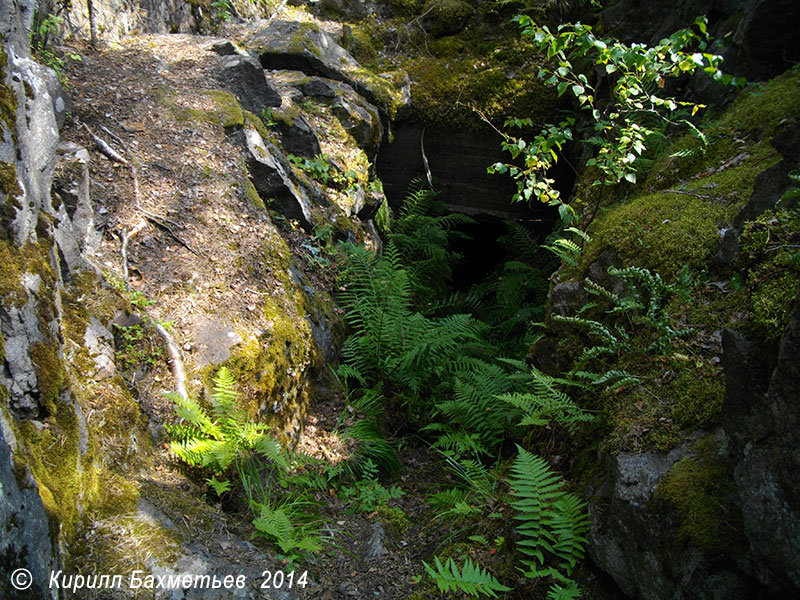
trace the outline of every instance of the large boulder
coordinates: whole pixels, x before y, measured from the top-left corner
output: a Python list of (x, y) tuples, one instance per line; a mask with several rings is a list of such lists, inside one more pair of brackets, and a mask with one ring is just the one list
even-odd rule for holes
[(262, 64), (265, 69), (283, 70), (287, 69), (301, 71), (310, 75), (317, 75), (346, 83), (388, 115), (393, 116), (409, 99), (402, 89), (398, 89), (389, 79), (376, 75), (365, 69), (325, 31), (315, 24), (281, 20), (275, 20), (266, 27), (254, 33), (246, 43), (246, 47), (259, 55)]
[(281, 95), (267, 80), (259, 61), (252, 57), (234, 53), (223, 56), (221, 60), (222, 64), (219, 79), (225, 85), (237, 96), (242, 106), (258, 115), (269, 107), (277, 107), (281, 105), (282, 101)]
[[(611, 575), (626, 595), (647, 600), (688, 600), (724, 598), (728, 600), (748, 600), (755, 585), (743, 568), (747, 560), (737, 552), (726, 555), (719, 554), (718, 548), (698, 548), (695, 544), (687, 543), (687, 523), (680, 520), (702, 518), (704, 514), (677, 514), (669, 509), (665, 497), (675, 502), (675, 497), (707, 494), (708, 481), (697, 482), (698, 473), (708, 471), (708, 480), (724, 478), (722, 465), (727, 461), (727, 439), (723, 431), (718, 430), (715, 434), (698, 440), (698, 436), (667, 453), (622, 453), (608, 458), (603, 483), (596, 491), (590, 504), (590, 553), (596, 564)], [(727, 523), (710, 524), (724, 530)]]
[(288, 119), (277, 119), (276, 124), (281, 140), (281, 144), (284, 150), (292, 154), (309, 158), (319, 155), (321, 151), (319, 140), (313, 130), (305, 119), (300, 115), (295, 115)]

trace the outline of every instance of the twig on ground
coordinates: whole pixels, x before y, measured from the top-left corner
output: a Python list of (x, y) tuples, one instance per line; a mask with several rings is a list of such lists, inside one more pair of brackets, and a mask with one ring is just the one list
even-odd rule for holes
[(129, 164), (127, 160), (108, 145), (109, 144), (97, 136), (93, 133), (86, 123), (83, 123), (82, 126), (92, 138), (99, 150), (110, 159), (125, 165)]
[(179, 347), (166, 329), (160, 323), (156, 323), (155, 328), (166, 344), (169, 357), (169, 362), (175, 382), (176, 393), (184, 399), (188, 397), (186, 389), (186, 376)]

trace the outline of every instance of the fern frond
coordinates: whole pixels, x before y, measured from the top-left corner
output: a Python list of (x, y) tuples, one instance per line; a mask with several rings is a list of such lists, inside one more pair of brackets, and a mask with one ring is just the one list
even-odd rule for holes
[(548, 591), (547, 600), (577, 600), (582, 597), (582, 592), (574, 581), (571, 581), (563, 586), (557, 584), (553, 584)]
[(522, 560), (531, 575), (540, 574), (550, 554), (562, 560), (561, 566), (569, 575), (577, 560), (583, 557), (586, 542), (585, 534), (588, 530), (588, 517), (585, 511), (585, 503), (576, 497), (563, 491), (563, 480), (551, 471), (544, 460), (518, 446), (518, 456), (513, 465), (509, 482), (512, 493), (517, 499), (510, 504), (517, 512), (514, 518), (522, 523), (515, 529), (522, 539), (516, 543), (518, 550), (528, 558)]
[(486, 570), (482, 568), (467, 557), (461, 570), (452, 558), (448, 558), (445, 564), (441, 563), (438, 556), (434, 556), (434, 568), (423, 561), (423, 565), (428, 575), (433, 578), (441, 592), (460, 591), (474, 597), (481, 595), (497, 598), (497, 592), (513, 591), (511, 589), (503, 585)]

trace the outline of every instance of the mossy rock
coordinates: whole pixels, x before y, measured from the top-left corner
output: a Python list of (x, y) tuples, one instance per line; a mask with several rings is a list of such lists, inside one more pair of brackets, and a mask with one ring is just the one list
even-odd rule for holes
[(593, 241), (588, 248), (584, 257), (584, 265), (588, 265), (598, 257), (603, 250), (609, 249), (625, 264), (633, 264), (656, 271), (668, 281), (686, 264), (692, 269), (699, 269), (717, 248), (719, 241), (719, 230), (727, 221), (726, 217), (729, 211), (704, 199), (675, 193), (658, 193), (641, 196), (629, 202), (612, 207), (592, 230)]
[(657, 486), (656, 493), (672, 507), (679, 520), (679, 541), (686, 542), (702, 550), (717, 551), (730, 547), (737, 537), (740, 526), (740, 518), (733, 508), (734, 489), (731, 475), (728, 471), (717, 440), (714, 436), (708, 435), (694, 444), (691, 455), (677, 462)]
[(762, 138), (766, 138), (777, 132), (784, 120), (800, 114), (800, 66), (795, 66), (764, 84), (758, 84), (744, 91), (719, 120), (719, 125), (747, 133), (760, 132)]
[(388, 0), (388, 3), (397, 15), (407, 17), (414, 17), (419, 15), (423, 12), (423, 8), (426, 4), (425, 0)]
[(773, 342), (779, 339), (788, 323), (800, 283), (800, 209), (768, 211), (752, 222), (747, 223), (741, 236), (742, 250), (746, 253), (745, 264), (747, 271), (746, 282), (752, 316), (751, 325), (756, 334), (766, 341)]
[(424, 26), (428, 33), (436, 37), (448, 36), (456, 34), (463, 30), (474, 11), (473, 6), (462, 0), (430, 0), (422, 10)]

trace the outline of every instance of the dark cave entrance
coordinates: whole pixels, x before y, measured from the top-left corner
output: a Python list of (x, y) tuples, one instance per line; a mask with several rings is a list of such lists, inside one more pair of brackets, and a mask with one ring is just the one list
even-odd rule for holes
[[(501, 150), (501, 137), (494, 131), (477, 132), (464, 129), (431, 128), (412, 122), (402, 122), (396, 125), (393, 142), (382, 147), (376, 162), (376, 170), (393, 211), (401, 206), (413, 178), (425, 179), (425, 167), (421, 148), (423, 144), (438, 198), (448, 204), (453, 211), (470, 215), (475, 222), (458, 228), (468, 239), (455, 238), (450, 248), (463, 257), (453, 270), (453, 288), (465, 292), (472, 285), (482, 281), (502, 263), (512, 258), (497, 240), (508, 231), (504, 221), (513, 221), (524, 226), (534, 241), (542, 243), (558, 223), (558, 214), (555, 208), (538, 203), (511, 202), (517, 186), (508, 175), (489, 175), (486, 170), (492, 163), (509, 161), (509, 155)], [(575, 175), (568, 161), (562, 159), (551, 174), (563, 198), (568, 198), (575, 181)]]

